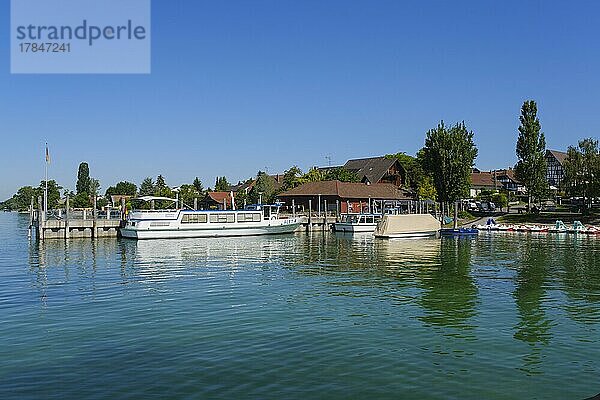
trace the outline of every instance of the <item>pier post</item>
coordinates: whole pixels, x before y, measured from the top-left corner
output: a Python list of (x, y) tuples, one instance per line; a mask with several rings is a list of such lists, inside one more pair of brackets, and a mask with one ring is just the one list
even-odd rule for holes
[(296, 214), (295, 205), (295, 199), (292, 199), (292, 215), (294, 218)]
[(42, 197), (38, 195), (38, 206), (37, 227), (37, 238), (43, 241), (45, 238), (45, 213), (43, 210), (43, 206)]
[(318, 197), (318, 206), (317, 204), (318, 217), (321, 217), (321, 194), (319, 194)]
[(125, 199), (123, 196), (121, 199), (121, 221), (124, 221), (126, 218), (126, 204)]
[(308, 225), (307, 230), (310, 231), (312, 230), (312, 199), (309, 199), (309, 208), (308, 221)]
[(93, 220), (92, 225), (92, 238), (97, 238), (98, 231), (97, 222), (97, 196), (94, 196), (93, 203), (93, 212), (92, 216)]
[(110, 220), (111, 206), (107, 205), (106, 208), (106, 219), (109, 220)]
[(70, 237), (69, 223), (70, 213), (69, 211), (70, 207), (70, 198), (67, 194), (66, 199), (66, 213), (65, 211), (64, 235), (65, 239), (69, 239)]
[(198, 199), (196, 196), (194, 199), (194, 210), (198, 210)]
[(336, 200), (336, 220), (340, 219), (339, 218), (340, 211), (340, 207), (339, 200)]
[(327, 201), (325, 198), (324, 203), (324, 210), (325, 210), (323, 222), (323, 230), (326, 230), (327, 228)]

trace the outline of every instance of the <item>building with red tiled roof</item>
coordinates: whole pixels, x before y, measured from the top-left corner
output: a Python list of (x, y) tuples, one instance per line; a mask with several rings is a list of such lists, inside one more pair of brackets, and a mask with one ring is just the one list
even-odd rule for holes
[(223, 206), (226, 204), (227, 209), (232, 209), (232, 202), (231, 193), (229, 192), (211, 191), (213, 192), (207, 192), (205, 197), (201, 203), (202, 208), (207, 209), (213, 209), (222, 210), (226, 207)]
[(375, 200), (410, 200), (411, 198), (407, 192), (390, 183), (370, 184), (333, 181), (320, 181), (316, 182), (309, 182), (282, 193), (277, 197), (288, 206), (292, 205), (292, 199), (295, 205), (308, 209), (310, 199), (312, 202), (313, 211), (317, 209), (319, 203), (323, 204), (326, 201), (330, 210), (335, 210), (339, 206), (340, 212), (359, 212), (367, 207), (370, 201)]

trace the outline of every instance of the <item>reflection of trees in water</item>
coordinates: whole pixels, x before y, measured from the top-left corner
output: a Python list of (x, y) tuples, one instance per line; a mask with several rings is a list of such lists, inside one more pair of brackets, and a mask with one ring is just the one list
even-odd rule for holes
[(600, 324), (600, 264), (598, 254), (600, 254), (600, 240), (595, 237), (585, 237), (573, 235), (563, 239), (564, 244), (559, 255), (559, 261), (564, 270), (562, 277), (565, 292), (570, 301), (565, 307), (570, 318), (574, 321), (586, 324)]
[(420, 318), (423, 322), (433, 325), (463, 329), (470, 329), (474, 328), (469, 323), (469, 319), (476, 315), (476, 307), (478, 290), (470, 274), (470, 269), (472, 240), (463, 238), (442, 238), (441, 243), (441, 254), (439, 267), (429, 271), (421, 276), (421, 284), (424, 290), (420, 303), (426, 314)]
[(516, 286), (513, 294), (519, 317), (519, 321), (515, 328), (514, 338), (530, 345), (530, 352), (523, 357), (523, 370), (531, 374), (541, 373), (537, 369), (541, 363), (541, 348), (549, 344), (552, 337), (552, 322), (546, 315), (543, 305), (547, 295), (547, 282), (549, 277), (550, 261), (548, 249), (540, 239), (527, 236), (523, 236), (522, 240), (518, 242), (520, 246), (517, 256), (518, 260), (516, 282)]

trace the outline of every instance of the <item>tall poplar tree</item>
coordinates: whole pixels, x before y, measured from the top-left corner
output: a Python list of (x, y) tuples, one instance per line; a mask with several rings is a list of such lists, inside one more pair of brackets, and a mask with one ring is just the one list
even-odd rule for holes
[(541, 129), (541, 125), (537, 115), (537, 107), (536, 102), (532, 100), (528, 100), (523, 103), (521, 110), (519, 132), (516, 147), (516, 153), (518, 161), (515, 167), (516, 178), (524, 185), (527, 190), (528, 198), (528, 206), (530, 210), (532, 197), (540, 198), (546, 191), (548, 187), (546, 178), (547, 168), (547, 164), (545, 156), (546, 150), (545, 136)]
[(77, 194), (85, 193), (89, 195), (91, 191), (91, 180), (89, 172), (89, 166), (87, 162), (83, 162), (79, 164), (78, 172), (78, 176), (77, 180), (76, 187)]

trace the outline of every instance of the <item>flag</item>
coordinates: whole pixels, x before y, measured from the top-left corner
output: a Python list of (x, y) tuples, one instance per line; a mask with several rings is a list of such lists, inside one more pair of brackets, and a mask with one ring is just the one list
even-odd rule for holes
[(46, 142), (45, 155), (46, 163), (49, 164), (50, 162), (50, 158), (49, 151), (47, 143)]

